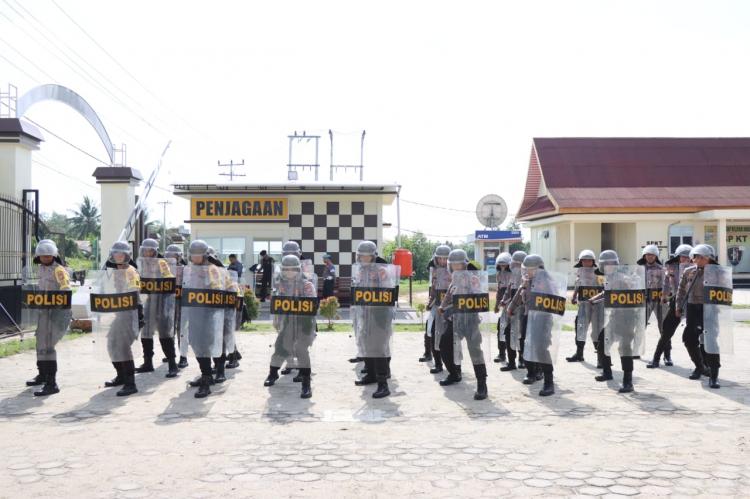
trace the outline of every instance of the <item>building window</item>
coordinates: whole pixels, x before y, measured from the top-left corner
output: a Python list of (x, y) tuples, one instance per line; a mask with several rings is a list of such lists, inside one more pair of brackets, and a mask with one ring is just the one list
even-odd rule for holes
[(253, 243), (253, 263), (260, 263), (260, 252), (263, 250), (267, 251), (268, 253), (275, 261), (280, 262), (282, 257), (282, 241), (278, 240), (255, 240)]
[(244, 262), (245, 250), (245, 238), (239, 237), (207, 237), (203, 240), (215, 250), (220, 259), (224, 263), (228, 262), (228, 254), (236, 254), (238, 259), (242, 262)]

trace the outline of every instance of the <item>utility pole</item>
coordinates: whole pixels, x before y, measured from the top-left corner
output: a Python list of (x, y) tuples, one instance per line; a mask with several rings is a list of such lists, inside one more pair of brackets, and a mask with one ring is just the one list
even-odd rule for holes
[(234, 173), (234, 168), (246, 165), (243, 158), (241, 163), (235, 163), (231, 159), (229, 163), (222, 164), (219, 160), (217, 163), (219, 167), (229, 167), (229, 173), (221, 173), (218, 175), (226, 176), (230, 176), (230, 183), (236, 175), (236, 177), (242, 177), (247, 176), (244, 174)]
[(156, 203), (163, 205), (163, 214), (162, 231), (161, 246), (162, 252), (163, 254), (166, 250), (166, 209), (167, 205), (172, 204), (169, 200)]

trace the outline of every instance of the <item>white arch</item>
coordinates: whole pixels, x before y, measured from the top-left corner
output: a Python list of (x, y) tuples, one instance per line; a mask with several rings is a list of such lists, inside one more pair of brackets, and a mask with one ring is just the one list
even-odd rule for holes
[(92, 107), (78, 94), (69, 88), (55, 84), (45, 84), (31, 89), (18, 99), (17, 108), (17, 117), (20, 118), (27, 112), (30, 107), (39, 102), (47, 100), (54, 100), (65, 104), (71, 107), (87, 120), (97, 133), (107, 152), (110, 160), (110, 165), (114, 165), (114, 151), (112, 143), (104, 125)]

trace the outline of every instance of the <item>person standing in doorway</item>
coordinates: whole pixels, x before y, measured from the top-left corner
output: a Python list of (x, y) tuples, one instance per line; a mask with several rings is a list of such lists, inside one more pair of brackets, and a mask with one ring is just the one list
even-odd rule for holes
[(265, 302), (267, 296), (269, 296), (269, 287), (270, 287), (273, 274), (274, 263), (274, 259), (268, 254), (266, 250), (261, 250), (260, 255), (261, 259), (260, 263), (262, 275), (260, 298), (260, 302)]
[(336, 269), (334, 264), (333, 264), (331, 255), (325, 254), (323, 257), (323, 261), (325, 266), (322, 277), (324, 281), (323, 286), (322, 295), (323, 299), (334, 296), (334, 291), (336, 275)]

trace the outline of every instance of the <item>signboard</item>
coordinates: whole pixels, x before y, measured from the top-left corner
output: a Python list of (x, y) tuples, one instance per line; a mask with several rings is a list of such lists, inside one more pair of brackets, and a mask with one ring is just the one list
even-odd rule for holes
[(475, 240), (491, 240), (495, 241), (502, 240), (521, 240), (522, 238), (521, 231), (503, 231), (481, 230), (477, 230), (475, 233)]
[(197, 197), (191, 198), (191, 220), (214, 221), (287, 221), (289, 213), (288, 206), (288, 198), (261, 198), (248, 196), (239, 198), (231, 197)]

